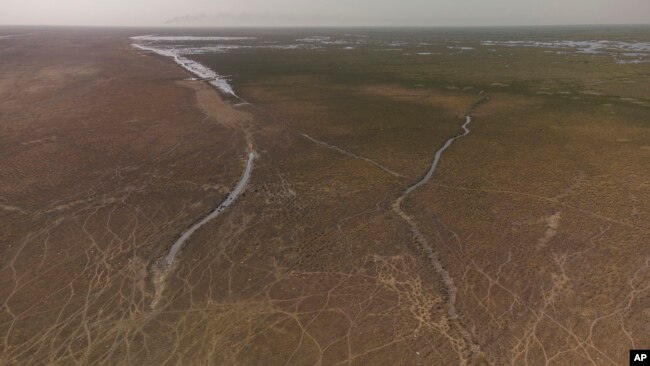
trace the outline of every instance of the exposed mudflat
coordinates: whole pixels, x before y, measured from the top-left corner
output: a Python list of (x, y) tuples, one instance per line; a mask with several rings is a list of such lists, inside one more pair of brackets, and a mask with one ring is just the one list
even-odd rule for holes
[(521, 35), (511, 32), (344, 30), (136, 30), (68, 29), (0, 32), (0, 225), (0, 365), (626, 365), (630, 349), (650, 346), (650, 210), (650, 137), (647, 63), (621, 63), (619, 59), (645, 59), (648, 36), (634, 27), (611, 35), (607, 29), (589, 39), (562, 29)]

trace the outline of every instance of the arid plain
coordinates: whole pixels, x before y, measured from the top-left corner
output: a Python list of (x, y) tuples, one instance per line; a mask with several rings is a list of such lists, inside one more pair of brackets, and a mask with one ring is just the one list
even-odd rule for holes
[[(629, 348), (650, 348), (650, 61), (650, 28), (394, 30), (183, 30), (0, 28), (0, 338), (0, 365), (618, 365), (627, 363)], [(184, 56), (226, 76), (235, 93), (230, 94), (186, 71), (154, 46), (169, 52), (184, 42)], [(132, 37), (166, 32), (172, 41), (148, 38)]]

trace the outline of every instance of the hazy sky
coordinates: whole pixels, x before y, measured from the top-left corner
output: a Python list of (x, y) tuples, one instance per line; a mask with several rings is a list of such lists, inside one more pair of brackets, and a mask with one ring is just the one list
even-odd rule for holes
[(28, 24), (75, 25), (163, 25), (178, 26), (185, 25), (208, 26), (311, 26), (340, 25), (433, 25), (522, 25), (553, 24), (595, 24), (650, 23), (650, 0), (57, 0), (0, 0), (0, 25)]

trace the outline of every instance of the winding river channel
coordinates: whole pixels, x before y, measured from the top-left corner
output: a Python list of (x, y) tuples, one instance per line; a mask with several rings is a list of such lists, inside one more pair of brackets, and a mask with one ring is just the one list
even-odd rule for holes
[(224, 201), (207, 215), (194, 223), (194, 224), (184, 231), (173, 244), (166, 256), (162, 260), (161, 265), (163, 270), (169, 268), (174, 261), (176, 256), (190, 237), (199, 229), (206, 224), (220, 215), (226, 208), (232, 204), (245, 189), (251, 176), (255, 154), (250, 152), (242, 175), (240, 179)]
[(437, 274), (445, 289), (445, 299), (447, 310), (447, 317), (466, 345), (466, 357), (470, 358), (475, 356), (481, 352), (480, 346), (473, 340), (471, 334), (465, 327), (460, 320), (455, 306), (457, 290), (453, 279), (442, 263), (436, 250), (431, 246), (426, 238), (422, 233), (415, 219), (402, 209), (402, 202), (414, 191), (429, 181), (432, 177), (444, 152), (452, 145), (454, 141), (468, 135), (470, 132), (469, 126), (472, 121), (471, 112), (479, 105), (489, 100), (489, 97), (485, 97), (470, 107), (464, 122), (461, 126), (463, 132), (448, 139), (445, 142), (435, 153), (431, 164), (425, 175), (421, 179), (404, 190), (404, 192), (394, 202), (392, 206), (393, 210), (407, 223), (414, 238), (416, 250), (420, 253), (425, 256)]

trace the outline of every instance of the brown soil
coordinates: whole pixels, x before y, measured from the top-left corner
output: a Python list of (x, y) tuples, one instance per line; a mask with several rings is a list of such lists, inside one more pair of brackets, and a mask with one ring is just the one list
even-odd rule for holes
[[(649, 346), (650, 239), (648, 149), (647, 111), (632, 107), (615, 107), (616, 114), (595, 113), (586, 107), (552, 103), (543, 98), (496, 94), (473, 112), (472, 132), (447, 149), (432, 180), (404, 199), (401, 208), (435, 252), (449, 279), (431, 265), (412, 226), (390, 206), (427, 171), (435, 151), (451, 136), (459, 134), (465, 111), (480, 97), (459, 92), (380, 85), (346, 86), (344, 100), (331, 97), (344, 89), (337, 85), (308, 89), (298, 77), (279, 86), (241, 85), (237, 91), (255, 105), (233, 107), (203, 82), (183, 80), (189, 75), (165, 58), (132, 49), (125, 34), (91, 31), (59, 30), (0, 40), (0, 156), (4, 157), (0, 178), (0, 365), (172, 365), (340, 365), (625, 364), (629, 349)], [(228, 211), (195, 233), (180, 253), (154, 306), (153, 266), (183, 229), (218, 205), (239, 178), (250, 146), (259, 154), (247, 191)], [(454, 314), (450, 312), (450, 278), (455, 289)], [(347, 109), (352, 100), (365, 108)]]

